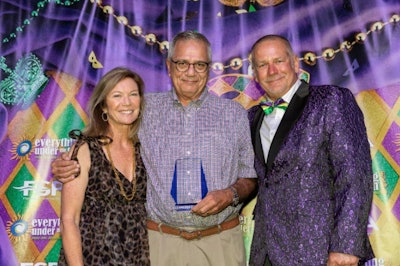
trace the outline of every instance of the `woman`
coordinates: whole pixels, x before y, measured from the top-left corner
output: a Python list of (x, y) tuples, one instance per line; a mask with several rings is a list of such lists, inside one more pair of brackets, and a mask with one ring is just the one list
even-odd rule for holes
[(72, 158), (78, 160), (80, 165), (80, 174), (76, 179), (63, 185), (61, 200), (61, 224), (62, 246), (59, 265), (150, 265), (145, 207), (147, 174), (140, 155), (140, 145), (137, 134), (144, 106), (143, 95), (144, 84), (140, 76), (125, 68), (120, 67), (112, 70), (105, 75), (96, 86), (89, 102), (89, 123), (82, 134), (76, 130), (70, 132), (70, 136), (78, 140), (70, 152)]

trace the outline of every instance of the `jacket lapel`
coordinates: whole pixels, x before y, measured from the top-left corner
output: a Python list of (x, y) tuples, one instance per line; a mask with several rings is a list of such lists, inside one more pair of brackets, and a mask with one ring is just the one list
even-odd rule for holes
[(261, 107), (260, 108), (259, 105), (254, 114), (253, 122), (251, 126), (252, 127), (251, 129), (253, 145), (255, 154), (261, 162), (265, 162), (262, 146), (260, 133), (260, 129), (263, 121), (264, 113), (264, 112)]
[[(279, 125), (276, 133), (271, 144), (268, 156), (267, 163), (267, 168), (270, 169), (279, 150), (283, 142), (287, 136), (290, 130), (301, 114), (307, 101), (307, 99), (309, 92), (309, 85), (302, 80), (302, 83), (294, 95)], [(258, 136), (260, 137), (259, 131)]]

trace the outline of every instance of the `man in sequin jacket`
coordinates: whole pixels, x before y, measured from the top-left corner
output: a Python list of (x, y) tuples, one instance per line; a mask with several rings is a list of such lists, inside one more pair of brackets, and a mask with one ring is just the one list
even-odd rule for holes
[(288, 40), (278, 35), (267, 35), (258, 40), (252, 47), (251, 56), (255, 79), (265, 91), (267, 100), (272, 102), (282, 98), (288, 105), (283, 108), (274, 108), (267, 116), (259, 104), (248, 111), (252, 132), (252, 140), (255, 151), (255, 166), (259, 180), (259, 190), (255, 211), (255, 230), (251, 250), (250, 265), (286, 265), (356, 265), (372, 258), (373, 254), (367, 234), (368, 217), (373, 196), (372, 171), (370, 152), (363, 116), (350, 90), (334, 86), (311, 86), (298, 79), (299, 63)]

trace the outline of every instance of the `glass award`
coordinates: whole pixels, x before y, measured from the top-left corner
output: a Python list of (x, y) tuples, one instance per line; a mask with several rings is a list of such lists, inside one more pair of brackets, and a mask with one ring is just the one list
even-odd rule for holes
[(175, 210), (180, 211), (190, 211), (193, 206), (197, 204), (200, 200), (204, 198), (208, 191), (205, 176), (202, 165), (201, 159), (197, 158), (185, 158), (179, 159), (175, 160), (174, 174), (172, 182), (171, 191), (171, 195), (175, 202)]

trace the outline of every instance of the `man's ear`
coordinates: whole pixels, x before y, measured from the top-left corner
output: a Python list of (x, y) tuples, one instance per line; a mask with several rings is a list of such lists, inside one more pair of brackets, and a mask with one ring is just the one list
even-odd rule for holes
[(167, 58), (166, 63), (168, 75), (169, 77), (170, 75), (170, 71), (171, 63)]
[(294, 56), (293, 59), (294, 69), (296, 73), (300, 73), (300, 67), (299, 58), (296, 56)]

